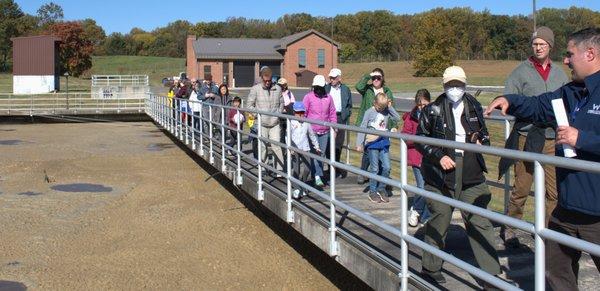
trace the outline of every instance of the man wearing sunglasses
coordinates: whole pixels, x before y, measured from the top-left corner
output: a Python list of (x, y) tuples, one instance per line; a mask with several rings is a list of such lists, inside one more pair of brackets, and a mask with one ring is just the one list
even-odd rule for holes
[[(386, 94), (394, 107), (394, 99), (392, 91), (385, 85), (384, 71), (379, 68), (374, 68), (372, 72), (363, 76), (355, 86), (356, 89), (362, 96), (361, 104), (356, 121), (356, 126), (360, 126), (366, 111), (373, 106), (373, 102), (377, 94), (382, 92)], [(369, 165), (368, 154), (363, 153), (361, 164), (361, 169), (366, 171)], [(391, 120), (388, 124), (388, 129), (392, 129), (397, 127), (397, 122)], [(369, 180), (362, 176), (358, 176), (358, 184), (363, 184)]]

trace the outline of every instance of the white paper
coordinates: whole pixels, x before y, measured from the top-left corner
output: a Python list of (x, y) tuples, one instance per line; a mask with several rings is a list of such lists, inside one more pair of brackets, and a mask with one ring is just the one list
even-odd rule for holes
[[(551, 101), (558, 127), (559, 126), (569, 126), (568, 116), (567, 116), (563, 101), (562, 99), (554, 99)], [(574, 148), (566, 144), (562, 144), (565, 157), (571, 158), (577, 156)]]

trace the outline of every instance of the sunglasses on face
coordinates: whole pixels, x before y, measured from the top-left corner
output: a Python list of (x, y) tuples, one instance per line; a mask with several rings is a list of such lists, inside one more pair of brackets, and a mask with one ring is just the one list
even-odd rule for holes
[(371, 79), (373, 81), (377, 80), (380, 81), (382, 80), (382, 77), (380, 76), (372, 76)]

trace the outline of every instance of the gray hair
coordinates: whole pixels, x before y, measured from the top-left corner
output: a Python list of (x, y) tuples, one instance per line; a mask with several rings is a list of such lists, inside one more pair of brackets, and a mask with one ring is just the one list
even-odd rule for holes
[(568, 41), (572, 41), (577, 46), (583, 44), (589, 47), (595, 47), (596, 49), (600, 49), (600, 28), (591, 27), (590, 28), (586, 28), (573, 33), (568, 37)]

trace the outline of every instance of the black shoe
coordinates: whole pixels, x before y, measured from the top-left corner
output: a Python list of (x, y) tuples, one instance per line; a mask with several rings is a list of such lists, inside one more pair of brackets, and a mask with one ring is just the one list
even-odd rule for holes
[(428, 271), (424, 269), (421, 271), (421, 275), (423, 275), (424, 279), (425, 279), (433, 283), (442, 284), (446, 283), (446, 280), (441, 271), (433, 272)]
[(361, 185), (367, 183), (368, 183), (369, 179), (365, 177), (361, 176), (359, 176), (357, 180), (357, 183)]
[(505, 248), (510, 249), (514, 249), (519, 248), (521, 244), (520, 243), (518, 238), (514, 230), (510, 228), (504, 228), (502, 232), (501, 233), (501, 238), (502, 238), (504, 242)]
[(345, 179), (346, 178), (348, 173), (347, 172), (346, 170), (339, 170), (339, 175), (341, 179)]

